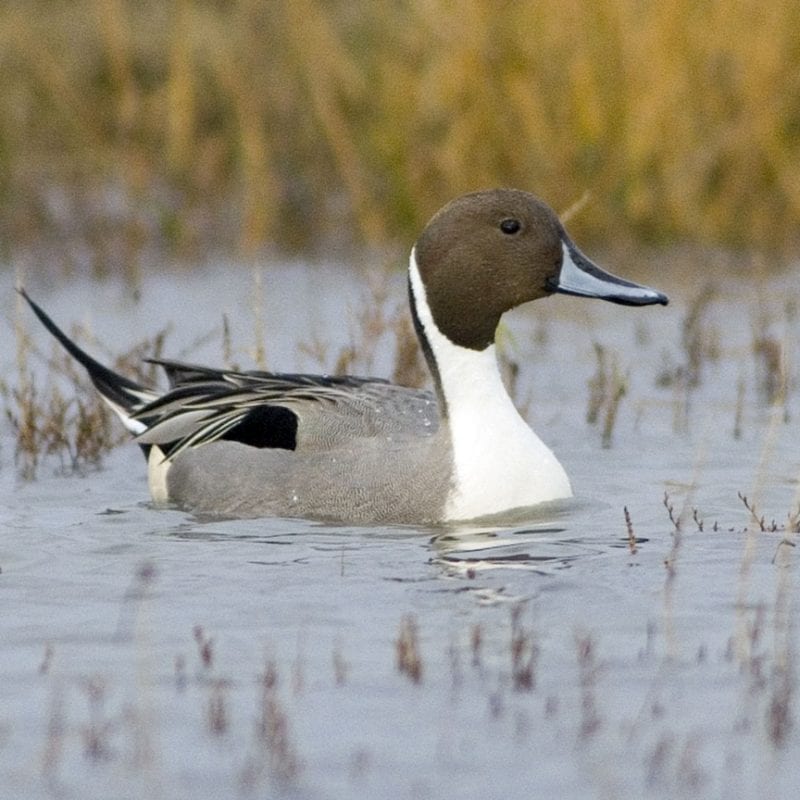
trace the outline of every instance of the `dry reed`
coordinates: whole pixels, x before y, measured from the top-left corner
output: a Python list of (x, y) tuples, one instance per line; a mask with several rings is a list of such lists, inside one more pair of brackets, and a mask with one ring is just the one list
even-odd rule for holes
[(0, 6), (0, 236), (10, 249), (29, 246), (48, 233), (68, 267), (88, 269), (136, 271), (148, 247), (156, 243), (190, 257), (205, 247), (237, 247), (245, 254), (267, 242), (295, 249), (326, 238), (379, 242), (412, 238), (434, 208), (458, 192), (486, 185), (511, 184), (536, 190), (558, 208), (582, 207), (570, 223), (579, 239), (675, 241), (788, 248), (796, 242), (800, 200), (799, 50), (800, 8), (797, 3), (658, 3), (633, 0), (516, 3), (479, 0), (365, 4), (357, 14), (345, 0), (258, 0), (157, 2), (16, 0)]
[[(15, 437), (15, 460), (20, 477), (26, 480), (34, 479), (46, 456), (57, 458), (62, 471), (80, 472), (100, 466), (105, 455), (116, 446), (129, 438), (120, 425), (113, 424), (112, 415), (87, 377), (71, 358), (54, 345), (54, 354), (47, 359), (48, 377), (43, 381), (39, 380), (30, 362), (32, 353), (40, 358), (44, 357), (35, 351), (27, 333), (18, 318), (15, 329), (17, 350), (16, 374), (0, 382), (0, 398), (3, 403), (5, 416)], [(167, 331), (163, 330), (152, 338), (144, 340), (116, 359), (110, 359), (112, 368), (146, 385), (155, 385), (155, 366), (142, 360), (147, 356), (158, 358), (161, 354)], [(86, 338), (86, 333), (75, 329), (71, 335), (79, 342)], [(67, 396), (61, 391), (62, 380), (69, 387)]]

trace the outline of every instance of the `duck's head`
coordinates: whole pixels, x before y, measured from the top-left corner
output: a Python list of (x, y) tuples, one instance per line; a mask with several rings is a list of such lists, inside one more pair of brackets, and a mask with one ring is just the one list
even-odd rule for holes
[(429, 222), (416, 244), (412, 256), (412, 269), (416, 268), (435, 325), (453, 344), (482, 351), (493, 342), (497, 326), (503, 313), (524, 303), (556, 293), (599, 298), (626, 305), (668, 304), (667, 296), (657, 291), (619, 278), (601, 269), (582, 254), (568, 236), (554, 211), (531, 193), (511, 189), (495, 189), (463, 195), (442, 208)]

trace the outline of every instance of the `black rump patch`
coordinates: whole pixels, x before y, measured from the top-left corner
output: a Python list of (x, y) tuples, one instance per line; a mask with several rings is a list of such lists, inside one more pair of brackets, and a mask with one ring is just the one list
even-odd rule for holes
[(241, 421), (220, 438), (225, 440), (234, 441), (257, 448), (274, 448), (290, 450), (295, 450), (297, 445), (297, 432), (298, 422), (296, 414), (281, 406), (262, 405), (252, 408)]

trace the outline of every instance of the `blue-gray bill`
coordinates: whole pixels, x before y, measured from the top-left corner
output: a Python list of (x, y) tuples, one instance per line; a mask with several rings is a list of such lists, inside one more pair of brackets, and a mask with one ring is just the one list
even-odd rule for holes
[(601, 269), (579, 251), (571, 241), (564, 241), (562, 245), (562, 265), (558, 277), (550, 282), (549, 288), (554, 292), (563, 294), (602, 299), (619, 304), (633, 306), (656, 304), (668, 305), (668, 298), (663, 293), (642, 285), (622, 279)]

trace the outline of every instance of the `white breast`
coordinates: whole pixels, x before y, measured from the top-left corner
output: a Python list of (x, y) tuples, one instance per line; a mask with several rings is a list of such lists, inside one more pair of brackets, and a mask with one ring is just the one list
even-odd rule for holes
[(454, 485), (446, 507), (447, 519), (467, 519), (499, 512), (504, 510), (571, 496), (571, 488), (566, 473), (551, 451), (530, 428), (520, 416), (502, 385), (496, 360), (495, 349), (494, 345), (481, 352), (458, 348), (460, 362), (442, 366), (442, 377), (448, 404), (454, 456)]
[(566, 473), (551, 451), (528, 426), (515, 408), (502, 383), (497, 363), (494, 344), (480, 352), (453, 344), (436, 326), (426, 299), (424, 287), (412, 251), (410, 275), (418, 315), (436, 360), (446, 403), (454, 460), (452, 488), (446, 504), (445, 515), (446, 520), (459, 520), (494, 514), (506, 510), (571, 496), (571, 487)]

